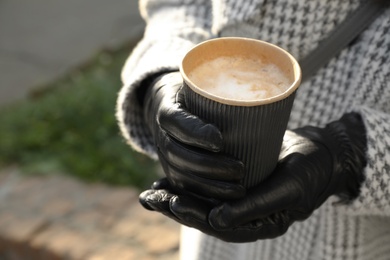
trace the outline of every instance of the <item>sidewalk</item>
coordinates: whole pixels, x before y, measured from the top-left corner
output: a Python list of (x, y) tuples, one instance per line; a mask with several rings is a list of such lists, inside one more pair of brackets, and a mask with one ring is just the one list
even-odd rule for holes
[(147, 211), (138, 204), (138, 191), (126, 188), (113, 188), (99, 184), (88, 185), (62, 175), (28, 177), (20, 175), (15, 168), (0, 172), (0, 259), (9, 260), (100, 260), (178, 260), (179, 236), (179, 224), (159, 214)]

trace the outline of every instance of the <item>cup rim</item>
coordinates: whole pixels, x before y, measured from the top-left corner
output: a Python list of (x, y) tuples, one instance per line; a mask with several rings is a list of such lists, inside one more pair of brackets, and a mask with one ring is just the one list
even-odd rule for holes
[[(180, 72), (185, 82), (192, 90), (198, 94), (217, 102), (228, 105), (239, 106), (252, 106), (263, 105), (273, 103), (282, 100), (286, 98), (293, 93), (294, 93), (301, 83), (302, 75), (301, 69), (297, 60), (288, 52), (282, 48), (274, 44), (264, 41), (256, 39), (241, 37), (221, 37), (204, 41), (196, 45), (188, 51), (186, 55), (184, 56), (180, 65)], [(267, 45), (280, 51), (286, 55), (291, 61), (295, 80), (291, 83), (290, 87), (280, 94), (269, 98), (254, 100), (237, 100), (221, 97), (208, 92), (196, 86), (188, 77), (184, 71), (184, 63), (187, 56), (201, 46), (209, 44), (210, 42), (221, 41), (221, 40), (228, 41), (244, 41), (255, 42)]]

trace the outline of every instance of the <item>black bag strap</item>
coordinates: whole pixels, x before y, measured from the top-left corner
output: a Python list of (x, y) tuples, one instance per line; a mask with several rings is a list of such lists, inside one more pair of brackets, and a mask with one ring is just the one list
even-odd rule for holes
[(337, 54), (350, 43), (382, 13), (389, 1), (383, 0), (364, 0), (365, 2), (360, 5), (356, 10), (347, 16), (345, 20), (332, 31), (329, 37), (320, 42), (319, 46), (299, 61), (302, 71), (302, 82), (309, 78), (319, 69), (327, 63), (333, 57)]

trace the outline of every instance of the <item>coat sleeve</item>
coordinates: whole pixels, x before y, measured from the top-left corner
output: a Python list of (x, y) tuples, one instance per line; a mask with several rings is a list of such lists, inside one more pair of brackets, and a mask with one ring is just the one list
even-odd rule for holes
[(367, 149), (366, 153), (367, 165), (364, 171), (365, 179), (362, 185), (359, 197), (346, 207), (349, 212), (356, 215), (373, 215), (390, 217), (390, 57), (389, 53), (390, 49), (390, 17), (389, 19), (390, 10), (386, 10), (388, 11), (383, 15), (383, 19), (374, 23), (372, 27), (376, 29), (367, 35), (372, 43), (366, 53), (359, 73), (361, 76), (358, 82), (359, 89), (354, 97), (356, 101), (353, 110), (361, 114), (365, 125), (367, 137)]
[(150, 134), (143, 119), (143, 112), (139, 102), (136, 96), (136, 89), (146, 87), (142, 84), (143, 80), (155, 74), (167, 71), (174, 71), (179, 69), (180, 63), (185, 53), (196, 44), (207, 39), (211, 38), (210, 28), (211, 22), (211, 0), (141, 0), (139, 3), (141, 15), (146, 22), (146, 27), (143, 38), (138, 44), (129, 57), (123, 69), (121, 77), (122, 77), (123, 86), (118, 96), (116, 110), (116, 116), (122, 134), (130, 145), (136, 150), (152, 157), (156, 158), (155, 148), (152, 143)]
[[(346, 207), (347, 211), (353, 215), (365, 215), (390, 216), (390, 111), (386, 112), (379, 111), (368, 107), (358, 107), (355, 111), (360, 113), (363, 118), (367, 135), (367, 149), (366, 153), (367, 157), (367, 165), (364, 171), (365, 179), (362, 184), (359, 197)], [(390, 85), (387, 85), (386, 89), (387, 93), (388, 102), (390, 102)]]

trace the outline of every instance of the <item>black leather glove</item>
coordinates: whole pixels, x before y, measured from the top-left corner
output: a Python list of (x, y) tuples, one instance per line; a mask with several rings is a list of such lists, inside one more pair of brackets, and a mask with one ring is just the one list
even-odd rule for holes
[(172, 72), (158, 77), (153, 81), (145, 94), (144, 103), (144, 117), (148, 125), (156, 145), (159, 158), (165, 173), (174, 188), (183, 192), (206, 197), (229, 199), (243, 197), (245, 193), (244, 187), (239, 183), (244, 173), (244, 167), (242, 163), (234, 158), (217, 153), (223, 144), (222, 136), (220, 132), (214, 125), (206, 123), (188, 112), (183, 106), (184, 97), (180, 91), (183, 81), (179, 72)]
[(331, 195), (337, 195), (342, 199), (349, 200), (354, 198), (358, 195), (360, 186), (364, 178), (362, 171), (366, 164), (365, 154), (366, 144), (365, 130), (359, 114), (351, 113), (344, 116), (338, 121), (328, 124), (325, 128), (305, 127), (291, 131), (286, 131), (278, 164), (274, 172), (261, 184), (249, 190), (244, 198), (233, 200), (227, 200), (216, 206), (208, 202), (189, 195), (178, 194), (166, 180), (155, 183), (151, 190), (146, 191), (140, 195), (140, 202), (146, 209), (158, 211), (185, 225), (196, 228), (208, 234), (229, 242), (246, 242), (277, 237), (285, 233), (292, 223), (306, 219)]

